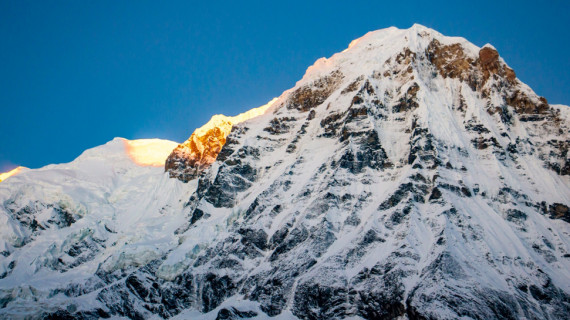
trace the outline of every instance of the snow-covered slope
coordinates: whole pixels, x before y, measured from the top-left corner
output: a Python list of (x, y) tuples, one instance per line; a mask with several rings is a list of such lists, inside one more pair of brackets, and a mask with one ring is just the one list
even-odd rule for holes
[(565, 319), (570, 311), (570, 204), (569, 107), (550, 105), (518, 79), (490, 44), (480, 49), (462, 38), (447, 37), (417, 24), (408, 30), (390, 28), (372, 32), (352, 42), (347, 50), (316, 62), (293, 88), (283, 93), (264, 114), (233, 126), (220, 151), (208, 154), (215, 162), (185, 161), (183, 156), (196, 153), (174, 151), (176, 166), (166, 173), (154, 167), (139, 167), (126, 157), (120, 140), (88, 151), (71, 164), (27, 171), (0, 184), (3, 246), (0, 314), (11, 315), (92, 318), (116, 315), (132, 318), (227, 319), (276, 317), (280, 319), (392, 318), (423, 319)]
[[(184, 201), (189, 197), (184, 184), (168, 178), (163, 169), (164, 161), (169, 153), (176, 147), (177, 143), (163, 140), (128, 140), (117, 138), (105, 145), (88, 150), (71, 163), (47, 166), (41, 169), (24, 171), (0, 184), (1, 211), (0, 240), (2, 255), (0, 259), (1, 295), (2, 307), (7, 307), (0, 312), (17, 318), (22, 315), (59, 310), (59, 301), (67, 305), (65, 295), (77, 288), (84, 286), (95, 288), (103, 286), (103, 282), (92, 279), (97, 272), (109, 273), (126, 265), (143, 265), (165, 253), (177, 240), (173, 233), (185, 220), (181, 213)], [(162, 153), (162, 166), (140, 165), (144, 160), (144, 152), (136, 149), (141, 146), (159, 157)], [(90, 304), (96, 299), (87, 295), (79, 299)], [(57, 290), (68, 290), (57, 295)]]

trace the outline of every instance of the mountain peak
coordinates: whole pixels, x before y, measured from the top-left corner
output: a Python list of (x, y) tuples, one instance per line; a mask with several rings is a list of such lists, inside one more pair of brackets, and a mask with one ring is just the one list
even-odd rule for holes
[(371, 32), (352, 42), (347, 50), (317, 61), (296, 85), (265, 106), (236, 117), (216, 115), (168, 156), (164, 169), (136, 164), (121, 139), (87, 151), (72, 163), (26, 171), (0, 186), (0, 298), (4, 317), (85, 318), (111, 317), (195, 319), (273, 317), (308, 319), (460, 319), (565, 319), (570, 312), (570, 207), (570, 108), (550, 104), (519, 80), (494, 47), (477, 47), (462, 38), (448, 37), (416, 24), (408, 30), (392, 28)]
[[(509, 113), (504, 107), (509, 104), (520, 115), (522, 121), (552, 119), (557, 119), (545, 99), (536, 95), (532, 90), (517, 79), (515, 73), (500, 57), (496, 49), (490, 45), (479, 48), (463, 38), (445, 36), (434, 30), (415, 23), (410, 29), (388, 28), (370, 32), (350, 43), (347, 49), (328, 58), (321, 58), (308, 68), (304, 76), (296, 85), (271, 102), (277, 106), (276, 113), (284, 106), (302, 111), (309, 111), (326, 102), (341, 107), (336, 111), (344, 113), (349, 106), (332, 102), (341, 100), (352, 92), (360, 92), (352, 98), (351, 108), (360, 98), (360, 93), (365, 86), (368, 92), (378, 90), (385, 93), (375, 103), (394, 104), (394, 110), (407, 110), (418, 107), (418, 122), (426, 122), (435, 134), (441, 131), (441, 139), (463, 146), (464, 142), (457, 139), (461, 134), (450, 134), (441, 129), (439, 123), (430, 123), (435, 114), (448, 116), (448, 112), (419, 101), (436, 101), (446, 96), (448, 108), (464, 109), (466, 90), (471, 91), (474, 100), (486, 101), (485, 106), (466, 115), (465, 122), (474, 117), (481, 121), (488, 116), (478, 114), (482, 111), (492, 116), (497, 113), (505, 120)], [(215, 116), (205, 126), (197, 130), (188, 141), (178, 147), (168, 161), (166, 170), (175, 178), (192, 179), (214, 162), (234, 124), (241, 122), (225, 116)], [(220, 133), (205, 134), (214, 127), (219, 129)], [(456, 87), (459, 92), (448, 92), (450, 86)], [(509, 121), (503, 121), (502, 126), (511, 125)], [(206, 139), (212, 145), (206, 148)], [(256, 111), (255, 116), (264, 113)]]
[(417, 53), (426, 49), (430, 42), (434, 39), (445, 45), (457, 43), (462, 46), (464, 51), (469, 55), (475, 57), (479, 48), (469, 42), (463, 38), (457, 37), (447, 37), (434, 30), (418, 24), (414, 24), (413, 26), (407, 29), (400, 29), (392, 27), (369, 32), (363, 36), (352, 41), (347, 49), (328, 58), (320, 58), (311, 66), (307, 70), (301, 82), (305, 81), (309, 81), (335, 69), (345, 69), (347, 77), (354, 76), (358, 76), (363, 73), (372, 68), (376, 68), (390, 57), (402, 51), (406, 48), (411, 51)]

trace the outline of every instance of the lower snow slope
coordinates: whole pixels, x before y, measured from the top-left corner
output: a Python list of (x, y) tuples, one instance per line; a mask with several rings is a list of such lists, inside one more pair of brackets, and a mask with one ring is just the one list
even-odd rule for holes
[[(178, 242), (173, 233), (185, 220), (180, 213), (191, 186), (169, 178), (163, 169), (164, 161), (169, 153), (176, 147), (178, 143), (162, 140), (128, 140), (117, 138), (105, 145), (88, 150), (71, 163), (47, 166), (36, 170), (27, 170), (0, 183), (0, 248), (2, 252), (0, 259), (0, 294), (3, 308), (10, 300), (17, 300), (5, 312), (12, 314), (27, 313), (31, 308), (37, 312), (38, 305), (31, 307), (27, 299), (32, 299), (45, 306), (45, 310), (56, 309), (58, 298), (52, 290), (65, 284), (84, 283), (97, 272), (110, 272), (125, 265), (142, 265), (162, 255)], [(145, 155), (145, 150), (154, 154), (154, 158)], [(50, 302), (41, 302), (50, 295)], [(160, 166), (154, 165), (162, 158)], [(147, 164), (144, 159), (152, 159)]]

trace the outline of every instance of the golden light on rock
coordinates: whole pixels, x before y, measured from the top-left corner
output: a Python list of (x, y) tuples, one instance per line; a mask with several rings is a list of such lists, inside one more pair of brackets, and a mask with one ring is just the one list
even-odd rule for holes
[(12, 176), (13, 176), (21, 172), (25, 167), (20, 166), (8, 172), (2, 173), (0, 173), (0, 182), (1, 182)]
[(143, 166), (163, 167), (166, 159), (172, 151), (179, 145), (175, 142), (156, 139), (140, 139), (138, 140), (124, 140), (125, 150), (132, 161), (138, 165)]
[[(266, 104), (235, 116), (215, 115), (203, 126), (195, 130), (188, 140), (176, 147), (166, 162), (165, 169), (171, 172), (171, 176), (178, 174), (185, 177), (184, 181), (194, 177), (202, 170), (208, 167), (215, 161), (223, 146), (225, 145), (227, 136), (230, 134), (233, 126), (240, 123), (264, 114), (277, 100), (276, 97)], [(179, 169), (180, 173), (173, 173)]]
[(264, 114), (273, 104), (278, 98), (274, 98), (265, 105), (255, 108), (249, 110), (236, 116), (215, 115), (203, 126), (195, 130), (189, 140), (184, 144), (189, 144), (192, 151), (192, 156), (201, 162), (201, 165), (209, 165), (214, 162), (218, 154), (225, 143), (227, 137), (230, 133), (233, 126), (240, 123)]

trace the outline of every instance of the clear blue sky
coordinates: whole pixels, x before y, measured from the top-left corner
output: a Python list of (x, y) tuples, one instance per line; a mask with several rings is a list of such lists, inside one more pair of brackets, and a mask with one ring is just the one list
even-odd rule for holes
[(317, 58), (331, 55), (346, 48), (349, 42), (369, 31), (392, 26), (408, 28), (415, 22), (431, 27), (446, 35), (463, 36), (480, 47), (488, 42), (494, 45), (519, 78), (552, 103), (570, 104), (570, 61), (569, 57), (570, 7), (567, 1), (541, 1), (539, 5), (518, 1), (419, 1), (279, 1), (177, 1), (0, 1), (0, 172), (18, 164), (34, 168), (53, 163), (69, 162), (86, 149), (106, 142), (117, 136), (131, 139), (157, 137), (181, 142), (215, 113), (233, 115), (264, 103), (294, 85)]

